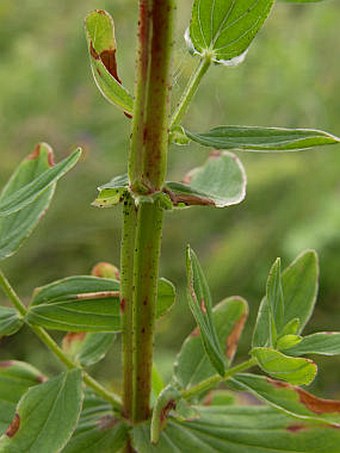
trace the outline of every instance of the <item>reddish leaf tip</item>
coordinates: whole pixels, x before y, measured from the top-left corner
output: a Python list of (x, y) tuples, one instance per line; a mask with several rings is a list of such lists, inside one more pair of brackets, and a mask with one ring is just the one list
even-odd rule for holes
[(9, 361), (4, 361), (0, 362), (0, 368), (7, 368), (14, 365), (15, 362), (11, 360), (7, 360)]
[(19, 414), (16, 413), (11, 423), (7, 429), (6, 431), (6, 435), (11, 438), (12, 437), (16, 434), (19, 429), (20, 425), (20, 418)]

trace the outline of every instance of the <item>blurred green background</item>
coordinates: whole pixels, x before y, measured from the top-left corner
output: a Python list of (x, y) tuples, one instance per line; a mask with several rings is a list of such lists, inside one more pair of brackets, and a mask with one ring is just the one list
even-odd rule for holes
[[(88, 273), (97, 261), (119, 262), (121, 209), (99, 210), (89, 206), (96, 194), (96, 186), (125, 171), (130, 121), (102, 98), (92, 82), (83, 30), (83, 17), (92, 9), (105, 8), (115, 17), (118, 46), (119, 75), (132, 91), (135, 35), (132, 30), (137, 21), (136, 0), (58, 0), (0, 0), (0, 182), (2, 186), (19, 161), (32, 150), (37, 141), (46, 141), (54, 147), (58, 161), (77, 145), (85, 150), (83, 161), (60, 183), (50, 211), (37, 230), (16, 256), (6, 261), (3, 268), (21, 296), (28, 301), (33, 288), (65, 276)], [(276, 257), (281, 256), (286, 266), (301, 250), (314, 247), (319, 253), (321, 266), (320, 289), (318, 305), (307, 331), (340, 329), (340, 146), (295, 154), (277, 155), (241, 154), (248, 176), (248, 196), (241, 205), (224, 210), (197, 208), (167, 214), (162, 255), (161, 274), (175, 282), (179, 292), (177, 306), (170, 316), (158, 323), (156, 356), (158, 365), (166, 377), (171, 371), (171, 365), (181, 343), (194, 324), (185, 301), (185, 246), (189, 242), (198, 253), (207, 274), (215, 303), (227, 296), (240, 294), (250, 302), (250, 318), (239, 349), (239, 358), (246, 353), (257, 308), (263, 294), (268, 270)], [(277, 3), (270, 18), (252, 46), (245, 63), (237, 68), (213, 67), (204, 81), (185, 122), (193, 130), (201, 131), (218, 124), (236, 124), (297, 127), (317, 127), (340, 135), (340, 43), (339, 32), (340, 6), (338, 0), (306, 5)], [(0, 341), (0, 359), (15, 358), (29, 361), (48, 373), (56, 371), (59, 365), (27, 329), (18, 334)], [(176, 100), (196, 61), (185, 50), (183, 34), (189, 20), (191, 1), (178, 1), (174, 96)], [(172, 178), (181, 178), (187, 170), (202, 163), (209, 152), (195, 145), (184, 147), (171, 147), (168, 171)], [(321, 370), (314, 387), (315, 392), (328, 396), (340, 396), (340, 357), (317, 360)], [(106, 360), (93, 369), (94, 374), (118, 386), (120, 364), (118, 341)]]

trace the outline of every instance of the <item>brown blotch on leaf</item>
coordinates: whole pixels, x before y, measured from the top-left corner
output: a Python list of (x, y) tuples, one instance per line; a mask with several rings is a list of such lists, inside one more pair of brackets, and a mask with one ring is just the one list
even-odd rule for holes
[(114, 427), (117, 423), (117, 419), (116, 419), (111, 415), (105, 415), (99, 419), (97, 423), (100, 430), (102, 431), (107, 430)]
[(19, 429), (20, 425), (20, 417), (18, 413), (16, 413), (10, 425), (9, 426), (6, 431), (6, 435), (11, 438), (12, 437), (16, 434)]
[(166, 419), (171, 410), (175, 409), (176, 407), (176, 401), (174, 400), (170, 400), (162, 409), (160, 415), (160, 420), (163, 424)]
[(39, 158), (41, 149), (41, 145), (39, 144), (37, 144), (32, 152), (27, 157), (28, 160), (34, 160), (38, 158)]
[(308, 428), (305, 425), (296, 423), (291, 425), (286, 428), (287, 430), (288, 431), (293, 433), (303, 431), (301, 430), (305, 430)]
[(241, 317), (235, 324), (232, 331), (228, 337), (227, 338), (226, 351), (226, 355), (229, 360), (232, 360), (236, 352), (238, 344), (239, 339), (243, 330), (243, 328), (247, 318), (247, 313), (244, 313)]
[(206, 308), (205, 306), (205, 302), (203, 298), (201, 301), (200, 307), (203, 314), (207, 314)]
[(200, 333), (199, 327), (197, 327), (191, 332), (190, 336), (193, 337), (197, 337), (201, 334)]
[(86, 336), (86, 332), (68, 332), (64, 337), (62, 341), (62, 345), (64, 349), (68, 350), (71, 346), (74, 341), (82, 341), (85, 337)]
[(116, 79), (118, 83), (122, 83), (118, 75), (117, 68), (116, 54), (116, 50), (114, 49), (108, 49), (101, 52), (100, 57), (101, 60), (110, 74)]

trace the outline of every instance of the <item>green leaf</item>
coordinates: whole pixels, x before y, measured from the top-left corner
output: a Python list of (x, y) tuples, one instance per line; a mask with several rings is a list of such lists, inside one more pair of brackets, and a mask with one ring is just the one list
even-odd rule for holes
[[(55, 185), (53, 185), (39, 196), (28, 206), (19, 211), (6, 216), (0, 217), (0, 261), (14, 254), (33, 231), (47, 210), (54, 192)], [(1, 193), (0, 198), (0, 202), (6, 202), (7, 198), (14, 194), (32, 181), (38, 176), (53, 165), (53, 150), (46, 144), (41, 142), (32, 153), (21, 162)]]
[(306, 385), (311, 383), (315, 378), (317, 371), (317, 367), (315, 363), (309, 359), (289, 357), (276, 350), (269, 348), (255, 348), (250, 351), (252, 355), (256, 360), (261, 369), (273, 377), (281, 379), (290, 383), (299, 385), (303, 384)]
[(85, 27), (89, 50), (92, 71), (94, 79), (99, 90), (107, 100), (117, 106), (130, 115), (132, 114), (134, 101), (131, 95), (126, 88), (122, 85), (117, 73), (116, 52), (116, 44), (114, 24), (112, 17), (106, 11), (100, 10), (95, 10), (88, 15), (85, 20)]
[[(119, 332), (121, 328), (121, 321), (119, 291), (119, 282), (112, 279), (97, 278), (92, 276), (77, 276), (65, 278), (37, 289), (33, 296), (26, 319), (30, 323), (50, 329), (77, 332)], [(157, 318), (163, 315), (171, 308), (175, 300), (175, 288), (167, 279), (159, 279), (159, 292), (156, 311)]]
[[(282, 285), (284, 305), (284, 320), (281, 334), (296, 334), (300, 333), (312, 314), (316, 300), (318, 288), (318, 275), (319, 275), (317, 254), (312, 249), (304, 252), (295, 259), (282, 274)], [(253, 336), (252, 347), (258, 347), (271, 346), (270, 342), (270, 338), (272, 330), (272, 324), (271, 309), (265, 297), (260, 304)]]
[[(266, 297), (268, 301), (272, 317), (272, 336), (281, 333), (283, 327), (284, 315), (284, 304), (282, 287), (281, 272), (281, 263), (280, 258), (277, 258), (273, 265), (271, 269), (267, 280), (266, 291)], [(274, 337), (272, 342), (276, 341), (276, 336), (274, 341)]]
[(176, 388), (171, 385), (166, 386), (157, 399), (155, 404), (153, 410), (151, 421), (150, 431), (151, 435), (151, 443), (158, 443), (161, 431), (166, 423), (169, 412), (175, 408), (177, 404), (177, 401), (180, 397), (180, 392)]
[(0, 363), (0, 435), (4, 433), (14, 417), (16, 406), (19, 400), (26, 391), (31, 387), (43, 382), (45, 379), (41, 372), (34, 367), (26, 363), (17, 361), (4, 361)]
[(69, 355), (77, 362), (84, 366), (89, 366), (95, 364), (105, 357), (112, 344), (116, 336), (112, 333), (101, 333), (69, 332), (63, 339), (62, 345), (65, 352)]
[(0, 202), (0, 217), (9, 215), (21, 210), (33, 202), (42, 194), (53, 185), (66, 173), (73, 168), (79, 159), (82, 151), (78, 149), (68, 157), (59, 163), (38, 174), (33, 178), (28, 181), (25, 181), (25, 184), (19, 187), (13, 192), (5, 196), (2, 196)]
[(206, 133), (193, 133), (189, 131), (185, 131), (186, 135), (192, 140), (202, 145), (219, 149), (235, 149), (245, 151), (262, 152), (285, 151), (298, 151), (322, 145), (335, 144), (340, 142), (340, 138), (326, 132), (320, 130), (308, 129), (298, 129), (271, 127), (241, 126), (218, 126)]
[(96, 452), (105, 453), (113, 453), (121, 451), (127, 440), (128, 427), (125, 423), (118, 419), (112, 411), (112, 406), (91, 393), (86, 392), (83, 408), (78, 425), (69, 442), (61, 453), (92, 453)]
[(30, 389), (21, 399), (16, 409), (16, 413), (10, 426), (4, 435), (0, 439), (0, 451), (8, 453), (26, 452), (31, 451), (35, 453), (57, 452), (66, 444), (75, 428), (79, 418), (83, 399), (81, 370), (73, 369)]
[(295, 453), (337, 453), (340, 440), (340, 430), (321, 424), (316, 424), (302, 421), (282, 413), (272, 408), (263, 406), (238, 406), (213, 407), (197, 407), (197, 411), (200, 416), (184, 421), (174, 418), (170, 419), (165, 429), (161, 434), (159, 443), (155, 445), (150, 444), (149, 427), (146, 423), (138, 425), (132, 430), (133, 447), (140, 453), (190, 453), (194, 452), (203, 453), (215, 453), (219, 452), (238, 453), (276, 453), (280, 452)]
[[(239, 297), (232, 297), (224, 300), (218, 304), (213, 308), (212, 317), (220, 346), (225, 352), (227, 368), (230, 366), (237, 347), (238, 340), (240, 336), (248, 314), (248, 306), (246, 301)], [(182, 389), (187, 389), (216, 374), (215, 369), (211, 364), (205, 353), (200, 336), (199, 332), (196, 328), (184, 342), (180, 351), (176, 359), (174, 370), (174, 380)]]
[(18, 313), (16, 309), (7, 307), (0, 306), (0, 338), (4, 336), (8, 336), (16, 333), (23, 325), (23, 320)]
[(113, 332), (121, 330), (119, 291), (119, 282), (111, 279), (98, 278), (90, 276), (76, 276), (57, 281), (37, 289), (33, 295), (32, 301), (26, 318), (28, 322), (50, 329), (63, 330), (77, 332)]
[(129, 184), (127, 175), (124, 174), (113, 178), (111, 181), (103, 185), (98, 188), (99, 194), (92, 204), (94, 206), (102, 208), (111, 207), (123, 201), (125, 195), (128, 191)]
[(300, 333), (312, 315), (317, 297), (319, 272), (318, 258), (315, 250), (307, 250), (299, 255), (285, 270), (282, 275), (282, 281), (285, 309), (284, 319), (286, 324), (297, 318), (301, 321), (297, 333)]
[(297, 387), (281, 381), (278, 381), (262, 376), (250, 374), (239, 374), (227, 382), (235, 385), (238, 390), (242, 390), (253, 393), (255, 396), (288, 413), (303, 419), (310, 419), (331, 424), (339, 428), (340, 426), (340, 401), (329, 400), (316, 397), (302, 388)]
[(240, 203), (245, 198), (246, 182), (246, 177), (244, 169), (240, 160), (232, 153), (215, 151), (209, 157), (204, 165), (194, 169), (184, 177), (184, 183), (170, 182), (166, 183), (165, 191), (170, 197), (174, 206), (183, 207), (193, 205), (202, 205), (220, 207), (220, 208)]
[(330, 356), (340, 354), (340, 332), (319, 332), (305, 337), (297, 344), (290, 348), (285, 351), (286, 354), (291, 355), (297, 356), (307, 354), (317, 354)]
[(189, 47), (196, 53), (203, 56), (207, 55), (211, 57), (213, 61), (228, 65), (237, 64), (242, 56), (248, 49), (255, 36), (261, 28), (270, 11), (274, 0), (195, 0), (193, 6), (192, 15), (189, 32), (187, 39)]
[(284, 335), (278, 339), (276, 346), (277, 350), (286, 350), (295, 346), (301, 342), (302, 341), (302, 337), (297, 335), (291, 334), (287, 334), (289, 335)]
[(201, 339), (206, 353), (211, 363), (218, 373), (223, 377), (226, 365), (224, 354), (218, 339), (217, 334), (212, 315), (212, 305), (210, 293), (208, 285), (197, 257), (193, 251), (188, 245), (187, 250), (186, 262), (188, 285), (188, 300), (189, 306), (200, 330)]

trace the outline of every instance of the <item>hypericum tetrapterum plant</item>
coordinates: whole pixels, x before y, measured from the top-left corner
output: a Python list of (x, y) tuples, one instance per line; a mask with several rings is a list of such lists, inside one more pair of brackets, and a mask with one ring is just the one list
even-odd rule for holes
[[(13, 360), (0, 363), (0, 453), (103, 453), (121, 451), (185, 453), (340, 452), (340, 402), (318, 398), (299, 386), (311, 384), (317, 374), (317, 365), (304, 355), (313, 354), (333, 355), (340, 353), (340, 332), (319, 332), (303, 337), (303, 330), (311, 315), (316, 301), (318, 285), (318, 259), (314, 250), (305, 251), (282, 272), (280, 258), (272, 266), (259, 310), (248, 360), (232, 365), (248, 312), (247, 302), (239, 296), (229, 297), (214, 305), (198, 258), (188, 245), (186, 254), (188, 303), (198, 326), (184, 342), (177, 357), (171, 381), (165, 386), (153, 365), (155, 319), (167, 313), (175, 301), (175, 285), (158, 275), (163, 218), (169, 211), (195, 205), (223, 208), (241, 202), (245, 196), (246, 177), (241, 161), (232, 151), (272, 152), (297, 151), (317, 146), (339, 143), (339, 138), (319, 130), (245, 126), (220, 126), (208, 131), (194, 132), (183, 127), (182, 121), (203, 77), (213, 65), (235, 66), (244, 60), (251, 44), (273, 8), (274, 0), (193, 0), (191, 21), (184, 38), (197, 66), (172, 111), (170, 104), (175, 0), (140, 0), (135, 87), (133, 96), (123, 85), (118, 74), (113, 20), (107, 12), (98, 9), (86, 16), (85, 27), (93, 76), (101, 93), (131, 120), (131, 139), (126, 175), (117, 176), (100, 187), (94, 205), (102, 208), (122, 204), (123, 222), (120, 271), (109, 264), (98, 264), (91, 275), (71, 276), (36, 289), (27, 307), (0, 271), (0, 285), (13, 307), (0, 306), (0, 336), (14, 335), (26, 324), (65, 366), (66, 371), (50, 379), (29, 364)], [(61, 162), (54, 165), (52, 149), (42, 142), (18, 167), (1, 193), (0, 202), (0, 260), (13, 255), (36, 226), (50, 203), (57, 181), (76, 164), (82, 151), (77, 150)], [(207, 161), (190, 172), (180, 181), (166, 181), (168, 144), (186, 145), (190, 140), (210, 149)], [(93, 378), (86, 369), (104, 357), (114, 338), (120, 334), (122, 338), (123, 378), (121, 395), (116, 394)], [(265, 404), (259, 405), (233, 405), (233, 392), (249, 392)], [(60, 345), (49, 335), (49, 330), (67, 331)]]

